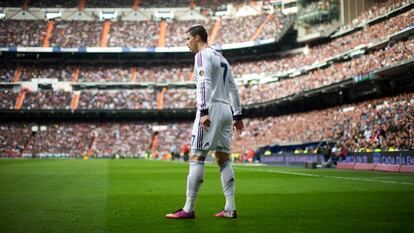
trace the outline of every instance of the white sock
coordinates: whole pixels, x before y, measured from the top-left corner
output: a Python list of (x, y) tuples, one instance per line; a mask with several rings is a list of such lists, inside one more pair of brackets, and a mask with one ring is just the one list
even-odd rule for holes
[(221, 175), (221, 179), (223, 191), (226, 199), (225, 210), (228, 211), (234, 211), (235, 209), (234, 195), (235, 193), (235, 185), (234, 172), (229, 160), (220, 168)]
[(204, 171), (204, 161), (190, 161), (189, 174), (187, 178), (187, 196), (185, 205), (183, 209), (185, 212), (189, 213), (193, 211), (194, 211), (195, 207), (196, 196), (203, 181)]

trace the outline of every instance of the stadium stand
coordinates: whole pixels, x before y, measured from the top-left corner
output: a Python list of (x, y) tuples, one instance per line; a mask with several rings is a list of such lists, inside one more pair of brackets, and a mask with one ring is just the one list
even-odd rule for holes
[[(219, 35), (213, 44), (224, 44), (246, 42), (261, 39), (269, 39), (282, 36), (293, 23), (293, 17), (288, 17), (277, 11), (272, 14), (262, 14), (250, 16), (231, 18), (223, 18), (221, 25), (216, 33)], [(151, 20), (131, 21), (126, 21), (118, 20), (109, 24), (110, 29), (107, 36), (108, 47), (145, 47), (149, 48), (158, 46), (158, 40), (160, 36), (160, 22)], [(95, 21), (79, 21), (59, 20), (50, 20), (55, 23), (50, 33), (50, 46), (55, 47), (101, 47), (100, 39), (102, 34), (104, 22)], [(28, 21), (26, 20), (1, 20), (1, 31), (0, 46), (26, 46), (39, 47), (43, 46), (43, 42), (46, 32), (47, 21), (39, 20)], [(185, 46), (185, 40), (184, 35), (189, 26), (196, 24), (204, 24), (209, 31), (213, 31), (213, 25), (214, 21), (207, 18), (204, 20), (175, 20), (172, 22), (166, 22), (167, 31), (166, 36), (166, 43), (163, 47), (176, 47)], [(245, 33), (234, 34), (232, 28), (237, 28)], [(23, 28), (26, 30), (15, 30), (15, 28)], [(137, 33), (145, 30), (146, 33)]]
[[(298, 142), (321, 141), (327, 139), (338, 139), (338, 144), (345, 147), (347, 151), (373, 151), (376, 147), (386, 151), (390, 149), (409, 150), (414, 148), (414, 100), (414, 92), (391, 97), (366, 101), (356, 104), (336, 107), (328, 109), (282, 116), (256, 119), (246, 119), (246, 131), (241, 137), (237, 137), (233, 140), (234, 150), (240, 152), (246, 152), (252, 145), (259, 146), (287, 142)], [(152, 131), (151, 124), (142, 123), (63, 123), (51, 124), (45, 123), (46, 131), (38, 134), (43, 135), (41, 139), (37, 140), (39, 148), (35, 148), (36, 153), (42, 154), (53, 153), (82, 154), (91, 139), (90, 132), (99, 132), (101, 142), (97, 144), (95, 150), (99, 156), (111, 156), (122, 152), (128, 155), (133, 155), (137, 153), (141, 153), (149, 148)], [(31, 136), (30, 127), (34, 124), (2, 123), (0, 127), (3, 154), (17, 147), (20, 148), (24, 147), (25, 140)], [(167, 124), (166, 130), (160, 131), (159, 143), (160, 151), (168, 151), (170, 147), (174, 145), (179, 146), (187, 142), (191, 131), (191, 123), (182, 123), (180, 124)], [(70, 145), (65, 142), (72, 142), (77, 145), (84, 146), (67, 149)], [(139, 144), (143, 139), (145, 145)], [(66, 132), (76, 132), (71, 134)], [(103, 142), (112, 142), (107, 144)]]
[[(125, 64), (104, 65), (100, 64), (0, 64), (0, 81), (8, 84), (0, 89), (0, 109), (49, 110), (96, 110), (103, 109), (118, 110), (195, 108), (195, 88), (184, 87), (176, 88), (172, 87), (162, 88), (149, 86), (145, 88), (93, 88), (78, 90), (62, 90), (45, 84), (36, 91), (25, 89), (26, 84), (21, 82), (46, 79), (55, 79), (60, 83), (69, 82), (88, 85), (118, 83), (129, 85), (146, 83), (169, 84), (192, 81), (192, 66), (188, 64), (171, 65)], [(241, 96), (243, 105), (254, 105), (295, 95), (366, 75), (385, 67), (413, 60), (414, 42), (412, 36), (391, 38), (394, 34), (411, 29), (414, 22), (414, 8), (367, 26), (362, 29), (307, 47), (299, 54), (260, 59), (232, 63), (234, 74), (241, 83), (244, 76), (264, 74), (265, 79), (275, 74), (300, 72), (268, 83), (244, 83), (241, 87)], [(413, 119), (414, 112), (413, 92), (315, 111), (271, 117), (246, 119), (246, 133), (234, 141), (234, 150), (244, 152), (252, 147), (257, 148), (264, 145), (334, 140), (348, 151), (355, 152), (379, 150), (414, 150)], [(34, 151), (38, 154), (57, 153), (79, 155), (84, 153), (92, 138), (96, 138), (93, 148), (98, 156), (113, 156), (117, 154), (135, 155), (144, 153), (149, 148), (151, 135), (155, 132), (151, 127), (160, 123), (131, 122), (115, 123), (45, 123), (46, 129), (36, 133), (36, 143), (29, 146), (26, 151)], [(206, 25), (210, 32), (217, 30), (214, 44), (226, 44), (273, 38), (277, 35), (282, 36), (294, 21), (294, 17), (275, 11), (274, 13), (232, 18), (221, 17), (186, 21), (178, 20), (166, 21), (165, 47), (184, 46), (183, 34), (190, 25), (201, 23)], [(106, 46), (111, 47), (155, 47), (159, 45), (160, 23), (152, 20), (134, 21), (118, 20), (110, 23)], [(49, 45), (55, 47), (103, 47), (102, 38), (104, 22), (54, 20)], [(0, 31), (0, 46), (43, 47), (49, 22), (40, 20), (2, 20)], [(24, 124), (15, 122), (0, 124), (0, 135), (2, 143), (0, 154), (23, 150), (33, 132), (29, 129), (36, 123)], [(164, 152), (174, 145), (178, 147), (189, 140), (191, 123), (165, 123), (167, 129), (160, 131), (159, 142), (159, 152)], [(371, 9), (362, 13), (352, 24), (343, 26), (340, 31), (354, 27), (412, 2), (390, 0), (375, 2)], [(133, 7), (134, 1), (86, 1), (86, 7)], [(140, 7), (163, 6), (189, 6), (189, 1), (140, 1)], [(29, 7), (44, 7), (53, 5), (53, 1), (29, 2)], [(68, 1), (60, 7), (76, 7), (77, 1)], [(307, 70), (303, 68), (325, 62), (323, 66)], [(212, 5), (212, 1), (199, 1), (196, 5)], [(363, 48), (362, 53), (351, 54), (359, 48)], [(244, 32), (235, 35), (234, 27)], [(0, 1), (8, 6), (14, 6), (8, 1)], [(342, 54), (347, 54), (345, 58), (334, 60)], [(74, 107), (75, 95), (78, 99)]]
[[(401, 41), (389, 44), (387, 47), (345, 62), (335, 64), (323, 69), (318, 69), (311, 72), (294, 78), (282, 80), (277, 82), (255, 85), (244, 85), (241, 89), (241, 99), (243, 104), (253, 104), (278, 99), (306, 91), (335, 83), (347, 79), (352, 79), (358, 76), (365, 75), (378, 69), (412, 59), (414, 47), (413, 38), (405, 41)], [(84, 67), (80, 68), (78, 82), (103, 82), (107, 81), (126, 82), (131, 80), (131, 68), (107, 67)], [(190, 69), (175, 68), (168, 66), (146, 69), (138, 71), (139, 75), (138, 81), (165, 82), (188, 80)], [(30, 79), (30, 77), (44, 78), (51, 77), (63, 77), (67, 81), (71, 81), (71, 69), (67, 67), (63, 70), (52, 69), (48, 68), (40, 70), (34, 67), (23, 68), (22, 80)], [(190, 108), (194, 107), (194, 101), (190, 98), (185, 98), (189, 93), (194, 92), (194, 89), (189, 90), (183, 89), (178, 89), (174, 91), (174, 96), (178, 99), (187, 100), (179, 104), (185, 108)], [(100, 91), (100, 98), (93, 98), (88, 95), (95, 95), (91, 93), (85, 94), (81, 94), (81, 100), (91, 98), (97, 101), (102, 100), (110, 101), (112, 95), (104, 91)], [(120, 102), (127, 102), (124, 94), (115, 99)], [(39, 94), (37, 98), (52, 98), (54, 95), (45, 95)], [(13, 72), (9, 70), (7, 73), (9, 78)], [(95, 106), (100, 106), (107, 105), (102, 103)], [(151, 77), (159, 79), (145, 79)], [(56, 105), (54, 108), (59, 109)]]
[(101, 91), (99, 90), (83, 91), (80, 96), (79, 105), (79, 109), (155, 109), (157, 106), (155, 90), (151, 89), (140, 89), (135, 91), (127, 90), (123, 90)]
[[(37, 47), (41, 47), (42, 45), (45, 34), (46, 27), (46, 23), (43, 21), (11, 20), (0, 20), (0, 47), (14, 46)], [(22, 29), (17, 31), (16, 28)]]
[(361, 13), (359, 16), (352, 20), (350, 24), (342, 26), (339, 30), (339, 31), (343, 31), (357, 26), (360, 24), (364, 23), (377, 17), (380, 16), (384, 15), (399, 7), (406, 5), (413, 1), (405, 0), (383, 0), (379, 1), (375, 1), (373, 5), (367, 10)]
[[(52, 7), (61, 8), (73, 8), (78, 6), (79, 2), (78, 0), (66, 0), (64, 1), (60, 0), (56, 1), (52, 0), (37, 0), (35, 1), (29, 1), (28, 5), (31, 9), (31, 7), (36, 8)], [(89, 2), (91, 1), (86, 1)]]

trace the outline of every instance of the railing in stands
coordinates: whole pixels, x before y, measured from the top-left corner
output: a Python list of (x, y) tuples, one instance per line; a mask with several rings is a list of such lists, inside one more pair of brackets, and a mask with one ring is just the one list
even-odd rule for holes
[(159, 28), (159, 34), (158, 47), (165, 47), (166, 41), (167, 26), (168, 26), (166, 21), (165, 20), (161, 20)]
[(164, 101), (163, 101), (164, 99), (164, 95), (167, 90), (165, 87), (161, 89), (163, 90), (157, 94), (157, 109), (163, 109), (163, 105)]
[(29, 0), (24, 0), (23, 3), (22, 8), (24, 11), (28, 11), (27, 10), (29, 7)]
[(136, 13), (139, 9), (139, 0), (134, 0), (133, 8)]
[(210, 36), (209, 39), (209, 44), (214, 44), (216, 38), (219, 30), (220, 28), (221, 23), (221, 19), (222, 18), (218, 17), (215, 22), (212, 29), (211, 30)]
[(85, 6), (85, 0), (79, 0), (79, 6), (78, 4), (79, 11), (83, 11)]
[(273, 15), (274, 14), (269, 14), (266, 18), (259, 26), (256, 30), (255, 32), (250, 39), (251, 41), (255, 41), (263, 31), (264, 27), (267, 22), (268, 21), (272, 19)]
[(20, 78), (22, 74), (22, 66), (21, 66), (17, 67), (17, 68), (15, 72), (14, 78), (14, 82), (19, 82), (20, 80)]
[(73, 91), (71, 103), (71, 108), (72, 110), (76, 110), (78, 107), (80, 96), (81, 92), (79, 91), (75, 91), (74, 93)]
[(135, 65), (133, 68), (132, 66), (131, 73), (131, 81), (134, 82), (136, 81), (137, 72), (137, 68)]
[(54, 22), (52, 19), (50, 22), (49, 20), (46, 31), (46, 35), (45, 35), (43, 43), (43, 47), (50, 47), (50, 39), (54, 26)]
[(24, 88), (23, 87), (20, 91), (18, 96), (17, 97), (16, 103), (15, 105), (15, 109), (21, 109), (23, 104), (24, 98), (25, 100), (25, 95), (27, 90)]
[(109, 20), (105, 20), (104, 24), (103, 22), (103, 27), (102, 31), (101, 40), (100, 46), (103, 47), (107, 47), (108, 38), (109, 30), (110, 32), (111, 22)]
[(75, 67), (75, 68), (72, 78), (72, 82), (75, 82), (76, 83), (78, 79), (79, 73), (79, 67)]

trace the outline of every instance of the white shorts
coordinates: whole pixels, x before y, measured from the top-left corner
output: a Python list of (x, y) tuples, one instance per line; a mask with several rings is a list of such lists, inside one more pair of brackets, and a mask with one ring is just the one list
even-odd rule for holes
[(230, 155), (231, 149), (231, 142), (233, 131), (232, 132), (233, 124), (233, 118), (230, 106), (224, 103), (212, 103), (209, 109), (209, 116), (211, 123), (210, 127), (207, 129), (203, 129), (200, 122), (200, 111), (197, 111), (196, 118), (194, 124), (192, 133), (191, 148), (193, 154), (198, 155), (204, 155), (208, 154), (206, 153), (201, 154), (200, 152), (217, 151), (226, 153)]

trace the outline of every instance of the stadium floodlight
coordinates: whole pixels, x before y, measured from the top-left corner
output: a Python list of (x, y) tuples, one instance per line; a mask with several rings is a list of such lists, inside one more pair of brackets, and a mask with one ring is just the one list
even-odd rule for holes
[(118, 15), (116, 11), (102, 11), (99, 13), (99, 17), (101, 21), (106, 20), (116, 20)]
[(60, 11), (47, 11), (45, 14), (45, 15), (48, 20), (57, 18), (61, 18), (62, 16), (62, 12)]

